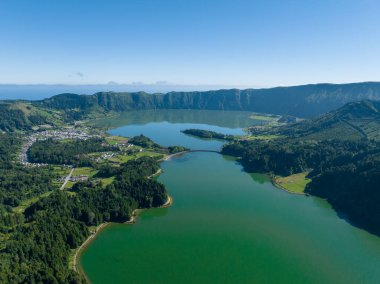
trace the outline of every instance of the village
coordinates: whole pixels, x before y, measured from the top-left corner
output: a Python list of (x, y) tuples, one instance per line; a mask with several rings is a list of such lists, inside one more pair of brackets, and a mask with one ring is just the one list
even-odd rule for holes
[[(26, 136), (19, 156), (19, 160), (22, 165), (26, 167), (46, 167), (50, 164), (42, 163), (34, 163), (29, 160), (28, 155), (28, 151), (33, 144), (39, 141), (44, 141), (49, 139), (58, 140), (87, 140), (93, 138), (99, 138), (102, 136), (98, 134), (89, 134), (86, 128), (77, 129), (71, 128), (65, 128), (63, 129), (47, 130), (34, 132)], [(142, 148), (129, 143), (128, 139), (121, 137), (110, 136), (101, 146), (113, 145), (118, 147), (120, 151), (116, 152), (108, 151), (93, 156), (92, 159), (95, 163), (100, 164), (107, 160), (109, 162), (113, 164), (118, 164), (126, 161), (133, 157), (136, 157), (143, 154), (144, 150)], [(77, 167), (76, 165), (66, 164), (58, 165), (63, 169), (67, 169), (69, 171), (56, 179), (56, 182), (61, 183), (61, 189), (67, 188), (67, 184), (70, 188), (74, 182), (85, 182), (90, 180), (94, 174), (94, 170), (90, 168)], [(149, 154), (154, 155), (154, 152)]]

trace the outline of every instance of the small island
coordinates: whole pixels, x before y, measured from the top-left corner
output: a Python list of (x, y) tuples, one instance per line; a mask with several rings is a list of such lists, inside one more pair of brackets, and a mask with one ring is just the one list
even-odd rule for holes
[(188, 129), (180, 131), (182, 132), (182, 133), (200, 138), (205, 139), (215, 139), (231, 141), (235, 139), (234, 135), (230, 135), (216, 132), (207, 130), (197, 129)]

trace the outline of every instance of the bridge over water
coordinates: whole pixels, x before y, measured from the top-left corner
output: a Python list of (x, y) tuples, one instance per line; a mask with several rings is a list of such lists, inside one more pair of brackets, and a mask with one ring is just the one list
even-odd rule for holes
[(191, 152), (208, 152), (217, 153), (221, 153), (221, 151), (211, 150), (187, 150), (189, 151), (184, 151), (184, 153)]
[(176, 153), (170, 155), (161, 160), (161, 161), (165, 160), (169, 160), (171, 158), (175, 156), (179, 156), (187, 153), (196, 152), (207, 152), (216, 153), (220, 154), (221, 152), (222, 151), (210, 150), (194, 149), (196, 150), (189, 150)]

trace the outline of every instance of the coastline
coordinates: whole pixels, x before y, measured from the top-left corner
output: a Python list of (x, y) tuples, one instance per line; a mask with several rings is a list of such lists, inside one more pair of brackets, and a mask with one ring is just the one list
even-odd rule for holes
[[(79, 260), (82, 254), (85, 250), (98, 235), (102, 231), (107, 227), (112, 224), (117, 224), (112, 222), (104, 222), (96, 227), (96, 228), (90, 235), (82, 244), (81, 246), (76, 249), (73, 259), (72, 269), (80, 274), (85, 278), (87, 283), (91, 283), (84, 270)], [(145, 210), (161, 208), (166, 208), (170, 207), (173, 203), (173, 199), (169, 194), (167, 201), (162, 205), (158, 207), (147, 208), (141, 209), (137, 209), (133, 210), (130, 219), (122, 224), (130, 225), (131, 224), (136, 224), (139, 213)]]
[(73, 259), (73, 262), (72, 267), (74, 271), (79, 273), (83, 275), (87, 282), (87, 283), (91, 283), (90, 282), (86, 274), (83, 269), (78, 260), (83, 252), (91, 243), (101, 231), (105, 229), (105, 228), (112, 223), (107, 222), (104, 222), (96, 227), (95, 231), (91, 233), (89, 237), (83, 242), (81, 246), (76, 249)]
[(272, 183), (274, 186), (275, 187), (280, 190), (284, 191), (290, 194), (296, 195), (307, 196), (305, 193), (300, 193), (291, 191), (287, 189), (286, 189), (277, 183), (276, 182), (272, 182)]
[(276, 177), (274, 175), (270, 174), (269, 174), (271, 182), (274, 187), (278, 189), (286, 192), (290, 194), (296, 195), (307, 196), (307, 194), (303, 192), (297, 192), (291, 191), (287, 189), (282, 186), (277, 182), (276, 181)]

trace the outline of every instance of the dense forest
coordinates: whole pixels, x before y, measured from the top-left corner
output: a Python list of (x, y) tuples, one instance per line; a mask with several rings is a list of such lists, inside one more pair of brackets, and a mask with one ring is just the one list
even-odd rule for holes
[[(71, 193), (57, 190), (51, 183), (52, 178), (49, 168), (23, 168), (15, 162), (16, 155), (20, 148), (21, 142), (19, 137), (7, 134), (0, 134), (0, 194), (2, 203), (0, 205), (0, 256), (2, 260), (0, 264), (0, 283), (81, 283), (85, 281), (69, 265), (69, 261), (72, 250), (80, 246), (89, 235), (88, 226), (95, 226), (103, 222), (123, 222), (129, 219), (134, 209), (160, 206), (168, 199), (164, 186), (153, 179), (146, 178), (158, 171), (159, 166), (154, 159), (146, 157), (129, 161), (117, 168), (107, 169), (108, 165), (104, 165), (103, 174), (112, 171), (115, 180), (104, 188), (101, 184), (95, 185), (89, 182), (77, 183), (73, 188)], [(33, 202), (23, 211), (14, 210), (20, 201), (37, 196), (49, 190), (50, 194)]]
[(73, 119), (78, 119), (91, 113), (108, 112), (112, 111), (119, 112), (144, 109), (198, 109), (221, 110), (239, 110), (302, 117), (314, 117), (340, 107), (349, 102), (368, 99), (375, 100), (380, 100), (380, 83), (372, 82), (350, 84), (321, 84), (263, 89), (251, 89), (241, 90), (235, 89), (198, 92), (172, 92), (164, 94), (150, 94), (142, 92), (132, 93), (103, 92), (92, 95), (61, 94), (35, 103), (36, 106), (61, 110), (65, 110), (65, 114)]
[(93, 161), (86, 154), (97, 152), (101, 152), (114, 151), (118, 149), (105, 143), (104, 139), (98, 138), (93, 138), (86, 140), (55, 140), (51, 139), (35, 142), (29, 149), (27, 153), (30, 162), (37, 163), (76, 165), (77, 166), (93, 166)]
[(343, 140), (310, 140), (298, 141), (291, 138), (283, 138), (269, 141), (263, 141), (259, 140), (234, 142), (227, 145), (223, 148), (222, 153), (239, 157), (246, 171), (255, 172), (271, 173), (284, 176), (309, 171), (308, 177), (312, 179), (304, 192), (325, 198), (338, 212), (342, 213), (358, 226), (380, 235), (380, 209), (378, 205), (380, 201), (380, 150), (380, 143), (368, 140), (351, 141)]
[(54, 176), (48, 167), (44, 169), (40, 168), (26, 168), (14, 163), (17, 153), (21, 146), (21, 137), (13, 135), (0, 133), (0, 203), (7, 208), (10, 206), (14, 207), (19, 205), (23, 201), (37, 196), (53, 189), (54, 187), (52, 183)]
[(209, 139), (214, 139), (227, 140), (229, 141), (234, 139), (234, 136), (232, 135), (227, 135), (222, 133), (218, 133), (213, 131), (198, 129), (185, 129), (187, 130), (182, 130), (182, 133), (189, 135), (195, 136), (200, 138)]

